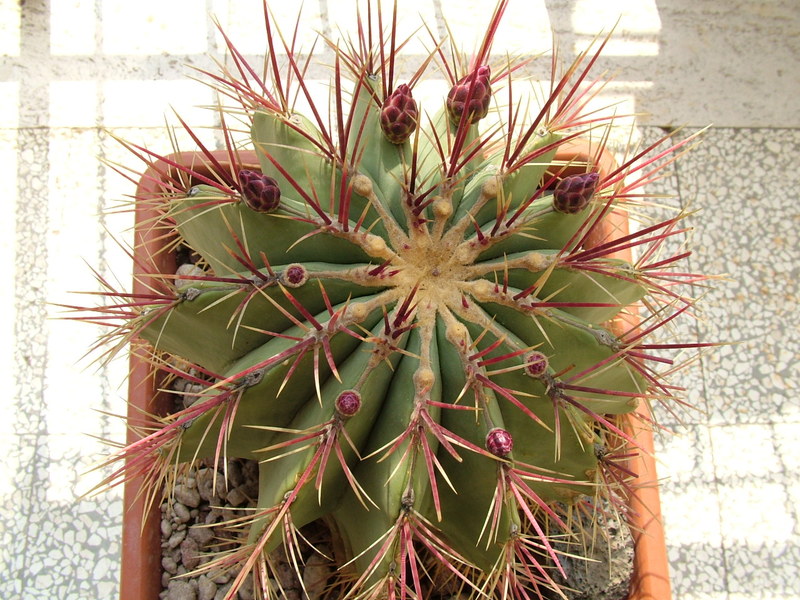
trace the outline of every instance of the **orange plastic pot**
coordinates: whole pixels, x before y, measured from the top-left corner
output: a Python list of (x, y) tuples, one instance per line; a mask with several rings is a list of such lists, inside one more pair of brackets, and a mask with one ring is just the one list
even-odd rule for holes
[[(635, 571), (628, 600), (667, 600), (671, 598), (668, 565), (653, 452), (653, 432), (638, 425), (636, 419), (630, 418), (625, 429), (643, 449), (628, 467), (638, 475), (634, 483), (636, 489), (631, 498), (631, 525), (634, 532), (635, 554)], [(120, 596), (120, 600), (155, 600), (162, 588), (160, 507), (153, 504), (147, 512), (143, 500), (139, 495), (141, 480), (131, 479), (125, 483)], [(146, 294), (153, 284), (151, 273), (171, 273), (175, 271), (174, 256), (162, 251), (167, 242), (162, 236), (164, 230), (155, 230), (152, 225), (160, 216), (151, 203), (138, 202), (136, 212), (133, 292)], [(132, 425), (143, 424), (143, 414), (165, 414), (168, 401), (159, 390), (159, 375), (134, 349), (131, 353), (130, 365), (128, 422)], [(555, 160), (567, 166), (561, 174), (569, 174), (572, 170), (584, 172), (587, 161), (604, 176), (616, 169), (614, 157), (606, 150), (599, 150), (580, 139), (563, 145)], [(590, 247), (628, 234), (628, 218), (624, 211), (614, 210), (586, 243)], [(156, 198), (162, 192), (158, 181), (172, 168), (162, 161), (144, 174), (137, 187), (137, 198)], [(203, 154), (186, 152), (171, 156), (170, 160), (208, 172)], [(238, 155), (239, 162), (259, 168), (255, 152), (243, 152)], [(228, 153), (219, 152), (214, 155), (221, 164), (230, 164)], [(618, 258), (630, 259), (630, 251), (617, 254)], [(128, 443), (136, 440), (135, 433), (129, 432)]]

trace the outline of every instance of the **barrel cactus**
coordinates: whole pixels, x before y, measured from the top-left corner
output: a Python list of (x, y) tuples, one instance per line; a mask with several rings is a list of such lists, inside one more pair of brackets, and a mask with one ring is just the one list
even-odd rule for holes
[[(492, 64), (490, 52), (507, 2), (501, 0), (489, 19), (485, 36), (470, 61), (432, 38), (430, 57), (401, 83), (395, 13), (377, 10), (362, 19), (354, 41), (333, 45), (330, 120), (309, 90), (304, 63), (289, 37), (279, 36), (265, 9), (269, 49), (264, 68), (251, 68), (229, 40), (230, 64), (221, 74), (207, 73), (221, 97), (236, 103), (219, 111), (224, 152), (212, 152), (187, 128), (199, 147), (198, 159), (188, 164), (127, 144), (159, 177), (161, 194), (136, 199), (159, 212), (150, 225), (167, 247), (194, 257), (176, 273), (150, 273), (147, 293), (116, 296), (121, 338), (147, 342), (151, 361), (163, 374), (188, 380), (181, 410), (153, 419), (153, 428), (112, 457), (125, 463), (108, 482), (144, 475), (151, 494), (167, 493), (175, 467), (201, 459), (249, 458), (259, 463), (258, 509), (230, 525), (241, 531), (241, 545), (199, 568), (240, 568), (229, 596), (250, 576), (262, 597), (281, 597), (271, 585), (271, 552), (283, 543), (288, 557), (299, 556), (303, 526), (322, 520), (335, 538), (339, 572), (329, 592), (350, 598), (537, 598), (559, 591), (563, 546), (574, 534), (575, 515), (601, 505), (623, 508), (630, 473), (624, 463), (633, 442), (621, 423), (643, 402), (670, 399), (674, 390), (653, 366), (668, 361), (653, 352), (681, 344), (651, 344), (650, 334), (692, 306), (670, 286), (690, 277), (659, 251), (677, 228), (677, 217), (614, 240), (590, 244), (607, 215), (640, 201), (639, 186), (655, 177), (658, 167), (641, 151), (612, 171), (599, 172), (595, 160), (559, 162), (556, 152), (580, 136), (592, 136), (600, 149), (613, 118), (580, 115), (601, 84), (586, 79), (598, 52), (584, 54), (554, 82), (541, 110), (531, 115), (506, 100), (522, 63), (507, 59)], [(436, 106), (424, 106), (414, 98), (415, 84), (437, 62), (452, 88)], [(628, 329), (628, 307), (636, 302), (649, 311), (640, 330)], [(251, 155), (244, 151), (231, 120), (245, 123)], [(635, 263), (614, 257), (626, 248), (638, 249)], [(294, 108), (298, 95), (312, 107), (307, 115)], [(500, 114), (499, 125), (486, 126), (487, 116)]]

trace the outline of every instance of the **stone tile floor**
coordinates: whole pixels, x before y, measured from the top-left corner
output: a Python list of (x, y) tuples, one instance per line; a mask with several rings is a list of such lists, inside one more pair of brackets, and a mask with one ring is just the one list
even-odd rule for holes
[[(681, 0), (515, 0), (497, 51), (546, 50), (551, 29), (557, 34), (566, 60), (598, 30), (622, 17), (603, 67), (620, 74), (610, 92), (628, 108), (651, 113), (637, 121), (638, 134), (648, 140), (661, 132), (656, 126), (713, 124), (699, 147), (682, 159), (655, 191), (677, 192), (681, 205), (701, 210), (694, 218), (692, 269), (730, 277), (705, 293), (704, 310), (690, 334), (700, 340), (735, 342), (703, 356), (683, 377), (697, 411), (685, 413), (677, 435), (658, 438), (664, 509), (675, 600), (800, 600), (800, 464), (794, 446), (800, 438), (798, 295), (800, 154), (800, 66), (800, 10), (794, 0), (685, 2)], [(187, 0), (126, 2), (121, 0), (0, 1), (0, 180), (5, 181), (4, 216), (0, 221), (0, 258), (10, 275), (0, 295), (0, 380), (5, 382), (0, 433), (0, 599), (111, 599), (117, 588), (121, 504), (118, 492), (78, 501), (98, 477), (81, 475), (96, 461), (101, 447), (93, 437), (122, 439), (122, 423), (104, 413), (123, 413), (125, 361), (97, 365), (80, 358), (99, 330), (52, 319), (58, 311), (47, 303), (76, 302), (68, 292), (96, 288), (87, 264), (106, 264), (100, 275), (129, 281), (129, 265), (116, 240), (129, 240), (130, 215), (102, 213), (132, 191), (129, 183), (96, 159), (125, 160), (111, 133), (163, 150), (169, 148), (162, 127), (164, 108), (171, 103), (192, 123), (212, 124), (208, 113), (192, 108), (212, 101), (208, 90), (185, 79), (186, 65), (209, 65), (205, 52), (220, 56), (220, 41), (207, 14), (214, 13), (249, 54), (263, 49), (255, 27), (260, 0)], [(420, 14), (441, 30), (441, 14), (449, 15), (459, 39), (470, 45), (491, 1), (418, 0), (403, 3), (405, 16)], [(318, 29), (331, 35), (348, 24), (351, 2), (307, 1), (302, 30)], [(295, 9), (278, 19), (289, 24)]]

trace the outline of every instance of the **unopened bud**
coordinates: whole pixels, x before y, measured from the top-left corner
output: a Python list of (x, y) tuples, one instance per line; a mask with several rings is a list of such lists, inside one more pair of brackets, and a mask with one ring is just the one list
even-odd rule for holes
[(276, 180), (261, 173), (250, 170), (240, 170), (238, 174), (241, 190), (242, 198), (249, 208), (257, 212), (270, 212), (279, 207), (281, 194), (280, 189)]
[(594, 195), (599, 179), (599, 174), (595, 172), (586, 173), (568, 176), (562, 179), (557, 185), (553, 193), (553, 206), (556, 211), (567, 214), (574, 214), (579, 212), (586, 207)]
[(380, 126), (387, 139), (394, 144), (401, 144), (408, 140), (416, 128), (418, 119), (418, 110), (416, 102), (413, 98), (410, 87), (406, 84), (401, 84), (385, 100), (380, 112)]
[(340, 393), (335, 402), (336, 409), (339, 414), (345, 417), (351, 417), (358, 413), (361, 407), (361, 396), (356, 390), (346, 390)]
[(504, 429), (500, 428), (494, 428), (486, 435), (486, 446), (487, 450), (496, 456), (501, 457), (505, 457), (513, 450), (513, 439), (510, 433)]
[(487, 115), (491, 98), (490, 69), (486, 64), (461, 79), (449, 91), (446, 102), (447, 110), (452, 121), (457, 124), (465, 114), (469, 123), (473, 124)]
[(282, 275), (282, 279), (284, 284), (290, 287), (301, 287), (308, 279), (308, 271), (301, 265), (296, 263), (287, 266)]
[(542, 353), (534, 350), (526, 355), (524, 361), (524, 372), (528, 375), (535, 378), (541, 378), (547, 371), (549, 364), (547, 356)]

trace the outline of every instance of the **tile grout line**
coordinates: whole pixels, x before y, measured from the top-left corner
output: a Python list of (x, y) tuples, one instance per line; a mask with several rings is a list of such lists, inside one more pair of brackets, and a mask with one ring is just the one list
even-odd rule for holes
[[(46, 334), (47, 226), (49, 220), (47, 190), (50, 171), (49, 154), (49, 88), (45, 77), (27, 75), (37, 70), (28, 70), (19, 78), (20, 86), (27, 93), (18, 100), (19, 136), (17, 175), (18, 185), (27, 180), (32, 191), (39, 194), (44, 201), (22, 203), (18, 194), (15, 241), (15, 306), (14, 351), (17, 380), (15, 384), (16, 397), (31, 403), (27, 416), (33, 415), (33, 448), (29, 464), (31, 487), (21, 538), (22, 569), (13, 578), (19, 585), (19, 592), (24, 594), (30, 578), (29, 570), (31, 558), (33, 507), (37, 505), (37, 492), (42, 481), (39, 473), (41, 448), (46, 445), (47, 427), (44, 391), (48, 351)], [(22, 11), (20, 23), (20, 57), (34, 56), (39, 52), (50, 53), (49, 2), (43, 7)], [(26, 154), (37, 146), (42, 160), (26, 159)], [(34, 340), (43, 339), (41, 347), (34, 346)], [(25, 126), (41, 124), (45, 126), (31, 129)], [(31, 292), (33, 297), (24, 297)], [(19, 343), (24, 339), (25, 345)]]
[[(96, 206), (98, 241), (96, 260), (103, 278), (110, 281), (112, 274), (109, 270), (107, 245), (113, 242), (114, 238), (108, 231), (105, 205), (107, 180), (105, 166), (106, 162), (105, 141), (107, 134), (102, 125), (103, 121), (103, 108), (105, 101), (103, 86), (98, 86), (96, 98), (95, 115), (95, 138), (97, 142), (98, 154), (96, 160), (96, 176), (98, 195)], [(109, 398), (111, 389), (111, 384), (109, 380), (109, 369), (107, 364), (101, 363), (98, 370), (100, 385), (99, 393), (101, 405), (97, 408), (103, 410), (100, 419), (100, 434), (103, 439), (110, 439), (111, 423)], [(99, 53), (103, 45), (103, 35), (102, 20), (103, 0), (95, 0), (94, 16), (95, 20), (95, 54)], [(112, 468), (108, 467), (109, 475)]]

